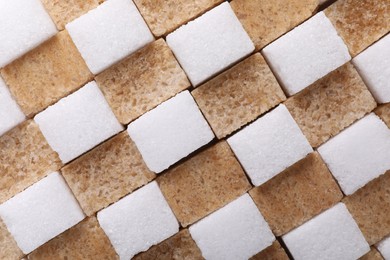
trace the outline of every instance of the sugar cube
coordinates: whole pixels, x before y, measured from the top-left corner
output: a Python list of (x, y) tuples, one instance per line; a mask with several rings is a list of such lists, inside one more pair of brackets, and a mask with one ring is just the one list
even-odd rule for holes
[(296, 123), (285, 106), (282, 104), (276, 108), (229, 138), (227, 140), (233, 151), (239, 160), (255, 186), (259, 186), (273, 177), (308, 154), (313, 151), (309, 143)]
[(145, 22), (134, 4), (131, 0), (107, 0), (97, 7), (66, 25), (66, 28), (92, 73), (97, 74), (110, 66), (154, 40), (154, 38)]
[(390, 102), (390, 34), (389, 34), (364, 51), (352, 60), (353, 64), (357, 67), (358, 71), (374, 96), (378, 103), (385, 103)]
[(35, 116), (34, 120), (39, 126), (42, 132), (49, 144), (59, 155), (63, 163), (67, 163), (123, 129), (123, 127), (117, 120), (101, 92), (93, 80), (77, 91), (61, 100)]
[(231, 259), (247, 259), (261, 251), (272, 244), (275, 238), (266, 222), (254, 203), (250, 196), (246, 193), (237, 199), (191, 226), (189, 229), (192, 237), (200, 249), (203, 256), (207, 259), (222, 259), (226, 260)]
[(35, 249), (61, 233), (79, 222), (84, 218), (84, 214), (70, 190), (65, 181), (57, 171), (49, 175), (7, 201), (0, 205), (0, 215), (12, 235), (21, 249), (25, 254), (29, 253)]
[(235, 15), (228, 2), (224, 2), (193, 21), (181, 27), (167, 36), (167, 43), (174, 53), (179, 62), (187, 74), (191, 82), (194, 86), (198, 85), (240, 59), (249, 54), (254, 50), (254, 45), (239, 21)]
[(385, 259), (387, 260), (390, 259), (390, 236), (386, 238), (379, 242), (376, 246), (379, 251), (384, 258)]
[(292, 95), (300, 91), (335, 69), (342, 65), (351, 59), (347, 48), (342, 39), (338, 36), (336, 31), (332, 24), (322, 11), (263, 49), (262, 53), (266, 58), (274, 72), (279, 79), (288, 95)]
[(191, 95), (188, 91), (183, 91), (154, 109), (146, 113), (138, 119), (128, 125), (128, 133), (138, 148), (148, 168), (154, 172), (159, 173), (181, 159), (202, 146), (210, 142), (214, 137), (213, 133), (200, 111)]
[(373, 179), (384, 173), (390, 169), (390, 130), (379, 117), (372, 113), (366, 116), (343, 131), (318, 148), (319, 152), (346, 195), (352, 194), (357, 190)]
[(282, 238), (293, 257), (297, 260), (314, 259), (320, 260), (325, 259), (357, 259), (371, 250), (359, 228), (343, 203), (339, 203), (283, 236)]
[(156, 182), (154, 181), (99, 212), (97, 216), (100, 225), (104, 230), (121, 259), (130, 259), (136, 254), (143, 251), (173, 235), (179, 231), (179, 225), (173, 213), (161, 192)]
[(49, 16), (46, 12), (42, 4), (39, 0), (0, 0), (0, 68), (3, 67), (24, 54), (57, 33), (56, 27)]
[(0, 76), (0, 136), (20, 123), (25, 120), (25, 116), (18, 105), (13, 98), (10, 92)]

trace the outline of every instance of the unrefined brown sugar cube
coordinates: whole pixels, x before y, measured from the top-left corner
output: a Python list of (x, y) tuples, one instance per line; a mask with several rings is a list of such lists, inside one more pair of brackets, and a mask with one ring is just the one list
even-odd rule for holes
[(375, 110), (375, 112), (386, 124), (390, 129), (390, 102), (379, 107)]
[(251, 187), (243, 171), (226, 142), (223, 141), (203, 151), (172, 169), (157, 179), (161, 190), (179, 221), (185, 227), (204, 217), (208, 214), (224, 206), (244, 193)]
[(342, 199), (343, 195), (328, 169), (317, 152), (310, 154), (264, 184), (251, 190), (250, 194), (262, 214), (270, 226), (275, 235), (279, 236), (284, 234), (332, 206)]
[(317, 147), (326, 141), (331, 137), (336, 135), (342, 130), (373, 110), (376, 106), (375, 100), (360, 77), (358, 73), (351, 63), (346, 64), (317, 81), (307, 88), (287, 100), (285, 104), (292, 115), (313, 147)]
[(137, 148), (126, 132), (122, 132), (69, 164), (62, 169), (63, 175), (76, 197), (85, 213), (90, 216), (101, 209), (118, 200), (129, 193), (152, 180), (156, 176), (146, 166)]
[(0, 249), (1, 247), (0, 254), (0, 259), (7, 260), (20, 259), (22, 258), (24, 254), (23, 253), (17, 245), (11, 234), (9, 232), (7, 228), (1, 219), (0, 220)]
[(176, 60), (173, 54), (162, 38), (143, 48), (122, 61), (96, 76), (96, 81), (106, 98), (114, 113), (122, 124), (126, 124), (170, 98), (176, 94), (190, 86), (188, 79)]
[(284, 249), (283, 249), (280, 244), (276, 239), (275, 242), (270, 246), (257, 254), (250, 258), (250, 260), (289, 260), (289, 258), (286, 253)]
[(57, 154), (50, 147), (34, 121), (30, 120), (24, 122), (0, 137), (0, 172), (1, 176), (0, 181), (0, 204), (17, 194), (44, 177), (48, 174), (59, 169), (62, 164)]
[(23, 112), (29, 117), (39, 112), (55, 102), (79, 88), (91, 79), (92, 76), (80, 54), (74, 45), (67, 31), (62, 31), (38, 47), (5, 67), (1, 71), (2, 76)]
[(220, 139), (240, 128), (244, 125), (254, 120), (262, 114), (281, 102), (286, 98), (276, 79), (261, 54), (257, 53), (248, 58), (230, 69), (192, 91), (194, 97), (204, 115), (216, 134)]

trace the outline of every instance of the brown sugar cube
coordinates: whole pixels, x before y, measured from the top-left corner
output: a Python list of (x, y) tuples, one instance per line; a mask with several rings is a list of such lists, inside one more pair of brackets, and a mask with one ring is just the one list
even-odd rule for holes
[(0, 137), (0, 203), (4, 202), (44, 177), (48, 174), (59, 169), (62, 165), (57, 153), (52, 150), (34, 121), (29, 120), (24, 122)]
[(185, 227), (204, 217), (208, 214), (222, 207), (246, 192), (251, 187), (241, 167), (226, 142), (223, 141), (203, 151), (164, 174), (157, 179), (161, 190), (179, 221)]
[(155, 178), (155, 174), (150, 171), (145, 164), (138, 150), (126, 131), (121, 133), (80, 157), (66, 166), (61, 170), (65, 179), (78, 200), (83, 211), (89, 216), (112, 203)]
[(24, 255), (17, 245), (17, 244), (1, 219), (0, 220), (0, 259), (4, 260), (8, 260), (21, 259)]
[(199, 248), (191, 237), (189, 232), (186, 228), (180, 231), (180, 232), (164, 241), (159, 244), (152, 247), (148, 250), (138, 255), (133, 258), (135, 260), (156, 260), (154, 259), (163, 260), (169, 260), (176, 259), (178, 260), (183, 259), (200, 260), (204, 259)]
[(355, 69), (352, 64), (347, 63), (311, 85), (285, 102), (288, 109), (313, 147), (317, 147), (326, 141), (331, 137), (338, 134), (342, 130), (371, 111), (376, 107), (376, 102)]
[(33, 260), (35, 259), (40, 260), (65, 259), (119, 259), (108, 238), (100, 227), (95, 217), (91, 217), (86, 219), (48, 242), (31, 253), (28, 258)]
[(217, 136), (220, 139), (238, 129), (249, 122), (254, 120), (263, 113), (285, 100), (285, 96), (277, 81), (261, 54), (257, 53), (194, 90), (192, 93), (201, 110)]
[(32, 116), (80, 87), (85, 83), (92, 79), (92, 75), (88, 69), (84, 61), (72, 41), (66, 30), (62, 31), (55, 36), (27, 54), (16, 60), (2, 69), (1, 73), (9, 88), (24, 113), (28, 116)]
[(194, 1), (180, 0), (133, 0), (154, 35), (157, 37), (168, 34), (179, 26), (184, 24), (220, 3), (224, 0), (198, 0)]
[(379, 107), (375, 110), (375, 112), (386, 124), (390, 129), (390, 102)]
[(250, 195), (268, 223), (276, 236), (281, 236), (296, 227), (323, 211), (329, 208), (341, 200), (343, 195), (327, 167), (318, 153), (314, 152), (285, 170), (275, 177), (264, 184), (255, 188), (250, 191)]
[(59, 30), (63, 30), (66, 24), (93, 9), (97, 7), (104, 0), (41, 0), (41, 1)]
[(275, 0), (271, 1), (263, 0), (232, 0), (231, 5), (241, 23), (254, 43), (257, 50), (262, 48), (283, 34), (290, 30), (311, 16), (317, 8), (318, 4), (318, 0)]
[(96, 77), (96, 81), (104, 94), (114, 113), (122, 124), (126, 124), (190, 86), (188, 79), (176, 60), (173, 54), (163, 39), (159, 39), (138, 51), (119, 63), (104, 71)]
[(270, 246), (264, 250), (260, 252), (254, 256), (249, 259), (251, 260), (289, 260), (289, 258), (286, 253), (277, 240), (275, 240), (275, 242)]
[(359, 226), (368, 243), (372, 245), (378, 242), (390, 233), (390, 170), (387, 173), (370, 182), (365, 186), (343, 200), (351, 214)]
[(368, 47), (388, 32), (390, 31), (390, 5), (389, 0), (358, 0), (360, 1), (352, 0), (338, 0), (325, 10), (325, 14), (330, 20), (348, 47), (352, 56), (355, 56)]
[(361, 260), (384, 260), (384, 259), (377, 249), (375, 247), (371, 247), (371, 250), (366, 254), (360, 258), (358, 259)]

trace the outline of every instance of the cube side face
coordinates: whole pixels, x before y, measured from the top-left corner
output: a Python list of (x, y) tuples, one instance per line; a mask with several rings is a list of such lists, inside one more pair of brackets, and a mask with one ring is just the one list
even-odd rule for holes
[(308, 154), (313, 151), (309, 143), (284, 105), (279, 105), (277, 108), (260, 118), (231, 137), (227, 140), (233, 151), (238, 158), (252, 182), (255, 186), (259, 186), (299, 160), (303, 158)]
[(390, 163), (388, 159), (390, 156), (390, 131), (383, 121), (374, 114), (370, 114), (355, 123), (333, 138), (318, 148), (319, 152), (346, 195), (352, 194), (367, 183), (380, 175), (385, 173), (390, 167)]
[(338, 36), (336, 31), (331, 23), (322, 11), (263, 49), (262, 52), (269, 63), (273, 71), (282, 84), (288, 95), (291, 96), (297, 93), (316, 81), (345, 63), (351, 59), (347, 48), (342, 39)]
[(271, 245), (275, 238), (261, 214), (248, 194), (245, 194), (232, 202), (196, 223), (189, 228), (191, 235), (202, 252), (203, 257), (207, 259), (247, 259), (252, 256)]
[(377, 42), (361, 53), (352, 60), (354, 65), (356, 66), (359, 72), (377, 101), (379, 103), (385, 103), (390, 102), (390, 80), (389, 82), (390, 74), (390, 35), (387, 35), (382, 39)]
[(38, 247), (64, 231), (79, 222), (84, 218), (84, 214), (78, 204), (66, 183), (58, 172), (49, 175), (45, 178), (31, 186), (4, 203), (0, 205), (0, 214), (17, 243), (24, 253), (29, 253)]
[(0, 76), (0, 137), (6, 132), (25, 120), (25, 116), (19, 106), (13, 98), (10, 92)]
[(145, 114), (135, 121), (130, 124), (127, 129), (130, 136), (135, 143), (149, 169), (157, 173), (159, 173), (197, 149), (208, 143), (214, 138), (214, 134), (203, 117), (189, 91), (184, 91)]
[(295, 259), (357, 259), (371, 250), (359, 228), (343, 203), (338, 204), (329, 209), (288, 233), (282, 237), (287, 247)]
[(0, 4), (0, 68), (6, 65), (35, 47), (57, 33), (57, 30), (49, 15), (47, 13), (39, 0), (3, 0)]
[(154, 38), (142, 17), (133, 2), (128, 0), (108, 0), (91, 11), (66, 25), (66, 28), (92, 73), (97, 74), (133, 52), (139, 49), (154, 40)]
[(66, 163), (92, 148), (96, 145), (124, 129), (117, 120), (96, 84), (93, 80), (79, 90), (38, 114), (34, 118), (51, 147), (58, 153), (63, 163)]
[(223, 3), (191, 22), (181, 27), (167, 36), (167, 43), (172, 50), (194, 86), (198, 85), (230, 65), (249, 54), (254, 50), (254, 46), (252, 42), (232, 10), (229, 3)]
[(100, 225), (110, 240), (121, 259), (129, 259), (138, 253), (146, 250), (152, 246), (175, 234), (179, 231), (179, 225), (173, 213), (161, 192), (156, 182), (152, 182), (147, 185), (99, 212), (97, 216)]

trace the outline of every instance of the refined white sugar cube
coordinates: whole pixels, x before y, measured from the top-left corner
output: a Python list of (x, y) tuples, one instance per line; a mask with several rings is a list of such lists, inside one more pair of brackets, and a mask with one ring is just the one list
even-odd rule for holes
[(357, 67), (358, 71), (367, 85), (371, 92), (379, 103), (385, 103), (390, 102), (390, 34), (389, 34), (370, 47), (353, 59), (353, 64)]
[(313, 151), (309, 143), (285, 106), (282, 104), (240, 131), (227, 140), (233, 151), (249, 176), (254, 185), (258, 186), (264, 183)]
[(0, 76), (0, 136), (12, 128), (20, 123), (25, 120), (25, 116), (13, 98), (7, 87)]
[(93, 80), (74, 93), (62, 99), (42, 112), (36, 115), (34, 119), (51, 147), (58, 153), (63, 163), (66, 163), (87, 151), (113, 135), (123, 130), (123, 126), (120, 124), (111, 110), (103, 95)]
[(320, 154), (328, 166), (333, 175), (337, 180), (342, 189), (346, 195), (350, 195), (367, 183), (390, 169), (390, 130), (381, 119), (374, 114), (369, 114), (340, 133), (318, 148)]
[(6, 65), (35, 47), (57, 33), (57, 30), (52, 20), (45, 10), (42, 4), (39, 0), (0, 0), (0, 68)]
[(152, 182), (120, 200), (102, 211), (98, 212), (97, 217), (101, 227), (107, 235), (121, 259), (130, 259), (136, 254), (146, 250), (152, 246), (170, 237), (179, 231), (179, 225), (173, 213), (155, 181)]
[(85, 14), (66, 25), (66, 28), (85, 61), (92, 73), (97, 74), (110, 66), (154, 40), (154, 38), (145, 22), (134, 4), (131, 0), (107, 0), (95, 9)]
[(228, 2), (225, 2), (196, 19), (181, 27), (167, 36), (167, 43), (174, 53), (179, 62), (187, 74), (192, 84), (196, 86), (203, 82), (235, 62), (249, 54), (254, 50), (254, 46), (252, 42), (235, 15)]
[(277, 77), (279, 79), (288, 95), (292, 95), (300, 91), (345, 63), (351, 59), (347, 48), (343, 41), (338, 35), (330, 20), (321, 12), (264, 48), (262, 52), (266, 58)]
[(229, 260), (247, 259), (261, 251), (272, 244), (275, 238), (268, 225), (259, 211), (251, 198), (248, 194), (247, 193), (196, 223), (189, 228), (192, 237), (202, 252), (203, 257), (210, 260), (214, 259)]
[(138, 148), (148, 168), (154, 172), (159, 173), (173, 164), (209, 142), (214, 138), (214, 134), (199, 110), (192, 96), (188, 91), (183, 91), (154, 109), (146, 113), (138, 119), (128, 125), (128, 133)]
[(339, 203), (329, 209), (288, 233), (282, 237), (286, 245), (295, 260), (305, 260), (310, 259), (323, 260), (327, 259), (331, 260), (336, 259), (357, 259), (371, 250), (358, 226), (343, 203)]
[(82, 220), (85, 216), (78, 203), (65, 181), (57, 171), (49, 175), (7, 201), (0, 205), (0, 215), (18, 245), (26, 255), (59, 234), (73, 226)]
[(386, 238), (379, 242), (376, 246), (379, 251), (384, 258), (386, 260), (390, 260), (390, 236)]

